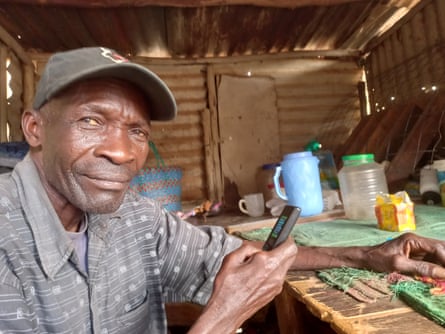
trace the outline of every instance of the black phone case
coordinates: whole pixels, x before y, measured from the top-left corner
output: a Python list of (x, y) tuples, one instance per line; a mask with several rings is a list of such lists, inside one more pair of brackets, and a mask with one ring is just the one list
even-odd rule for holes
[(301, 212), (301, 208), (289, 205), (286, 205), (282, 212), (278, 218), (267, 239), (263, 247), (263, 250), (270, 250), (276, 247), (286, 240), (292, 230), (298, 219)]

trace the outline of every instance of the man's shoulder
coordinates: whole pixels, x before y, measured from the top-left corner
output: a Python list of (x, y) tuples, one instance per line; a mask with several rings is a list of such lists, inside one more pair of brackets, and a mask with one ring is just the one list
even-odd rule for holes
[(0, 185), (9, 185), (14, 183), (13, 179), (12, 178), (12, 172), (8, 172), (4, 173), (0, 173)]
[(7, 212), (16, 207), (19, 206), (19, 198), (17, 188), (15, 183), (12, 177), (11, 178), (11, 173), (4, 173), (0, 175), (0, 214)]

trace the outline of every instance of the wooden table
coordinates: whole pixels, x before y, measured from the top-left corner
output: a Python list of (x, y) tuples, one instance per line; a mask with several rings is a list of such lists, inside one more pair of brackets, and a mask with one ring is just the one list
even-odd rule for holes
[[(338, 289), (333, 288), (318, 279), (314, 271), (290, 271), (285, 282), (282, 293), (276, 297), (274, 303), (281, 334), (330, 334), (334, 333), (345, 334), (428, 334), (445, 333), (445, 329), (417, 312), (396, 298), (382, 298), (373, 303), (362, 303)], [(229, 233), (242, 232), (264, 227), (272, 227), (276, 220), (276, 217), (267, 216), (255, 219), (244, 216), (227, 215), (208, 218), (205, 224), (223, 226)], [(181, 304), (178, 308), (170, 310), (169, 314), (174, 316), (169, 319), (174, 323), (178, 322), (185, 325), (193, 323), (200, 312), (200, 308), (185, 308)], [(298, 223), (314, 223), (344, 217), (344, 210), (336, 210), (317, 216), (300, 218)], [(201, 225), (202, 221), (197, 220), (192, 222)], [(182, 318), (177, 315), (182, 314)]]
[[(281, 334), (329, 334), (333, 333), (346, 334), (391, 334), (398, 333), (402, 334), (417, 333), (425, 334), (436, 333), (445, 333), (445, 329), (431, 320), (418, 313), (402, 301), (394, 297), (381, 298), (373, 303), (362, 303), (340, 290), (330, 287), (319, 279), (314, 271), (290, 271), (284, 284), (283, 291), (275, 300), (275, 306)], [(242, 232), (264, 227), (272, 227), (277, 217), (270, 217), (255, 221), (232, 221), (224, 226), (229, 233)], [(344, 210), (335, 210), (312, 217), (301, 217), (297, 223), (315, 223), (319, 221), (325, 221), (344, 217)]]
[(289, 271), (282, 293), (274, 299), (281, 334), (328, 333), (351, 334), (392, 334), (397, 333), (404, 334), (415, 333), (428, 334), (445, 333), (445, 329), (417, 312), (396, 298), (391, 297), (379, 299), (373, 303), (362, 303), (343, 292), (334, 288), (329, 287), (315, 276), (315, 271)]

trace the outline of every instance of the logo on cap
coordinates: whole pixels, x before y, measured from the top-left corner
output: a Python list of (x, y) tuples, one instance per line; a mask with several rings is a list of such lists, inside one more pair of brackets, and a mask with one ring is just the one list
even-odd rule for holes
[(112, 50), (105, 48), (101, 47), (101, 51), (102, 51), (101, 55), (105, 58), (107, 58), (116, 63), (122, 63), (129, 62), (129, 60)]

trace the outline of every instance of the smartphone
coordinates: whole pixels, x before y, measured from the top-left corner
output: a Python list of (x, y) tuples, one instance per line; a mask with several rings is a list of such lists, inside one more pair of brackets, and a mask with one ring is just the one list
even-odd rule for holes
[(267, 239), (263, 247), (263, 250), (270, 250), (276, 247), (285, 241), (288, 237), (299, 217), (301, 212), (301, 208), (294, 206), (286, 205), (278, 218)]

